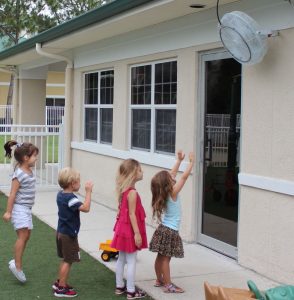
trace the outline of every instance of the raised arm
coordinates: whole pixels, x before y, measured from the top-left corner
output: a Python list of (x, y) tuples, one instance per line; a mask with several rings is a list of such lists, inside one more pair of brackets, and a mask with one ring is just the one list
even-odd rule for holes
[(94, 184), (90, 181), (87, 181), (85, 184), (85, 192), (86, 190), (85, 200), (83, 204), (79, 207), (79, 210), (86, 213), (90, 211), (91, 201), (91, 196), (93, 185)]
[(195, 157), (193, 152), (190, 152), (189, 157), (189, 163), (186, 169), (183, 173), (180, 178), (175, 184), (173, 187), (172, 199), (173, 198), (174, 200), (179, 192), (180, 192), (184, 185), (192, 170), (194, 163)]
[(181, 163), (185, 157), (185, 155), (182, 150), (179, 150), (177, 153), (177, 159), (175, 164), (171, 170), (170, 173), (173, 178), (175, 178), (177, 174), (179, 167)]

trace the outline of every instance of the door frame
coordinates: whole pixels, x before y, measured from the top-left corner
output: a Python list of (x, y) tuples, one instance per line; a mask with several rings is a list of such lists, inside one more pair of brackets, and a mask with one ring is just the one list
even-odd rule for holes
[[(198, 139), (197, 137), (199, 147), (197, 147), (200, 154), (199, 174), (199, 178), (197, 186), (198, 188), (198, 197), (199, 201), (197, 217), (197, 243), (201, 244), (215, 251), (236, 259), (238, 254), (238, 250), (237, 247), (231, 245), (211, 237), (202, 233), (202, 224), (203, 202), (203, 197), (204, 167), (205, 161), (204, 154), (204, 147), (205, 107), (206, 103), (205, 94), (205, 63), (208, 61), (220, 59), (232, 58), (228, 51), (223, 48), (216, 49), (200, 52), (198, 54), (199, 72), (198, 70), (198, 104), (199, 110), (197, 126), (198, 128), (197, 133)], [(239, 223), (238, 221), (237, 230), (237, 241), (238, 239), (238, 229)], [(238, 217), (239, 215), (239, 206), (238, 208)], [(241, 88), (242, 90), (242, 83)]]

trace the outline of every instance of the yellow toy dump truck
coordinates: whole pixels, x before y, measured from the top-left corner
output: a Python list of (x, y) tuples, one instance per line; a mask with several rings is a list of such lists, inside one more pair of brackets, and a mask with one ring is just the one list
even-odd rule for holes
[(100, 243), (99, 250), (101, 250), (103, 251), (101, 255), (102, 260), (106, 262), (107, 262), (112, 258), (116, 258), (114, 257), (118, 256), (119, 252), (117, 249), (110, 247), (112, 240), (106, 240), (106, 242), (104, 243)]

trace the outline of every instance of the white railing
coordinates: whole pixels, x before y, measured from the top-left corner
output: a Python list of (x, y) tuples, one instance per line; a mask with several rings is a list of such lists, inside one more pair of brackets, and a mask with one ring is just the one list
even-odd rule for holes
[[(223, 127), (229, 127), (230, 125), (230, 121), (231, 115), (229, 114), (206, 114), (206, 126)], [(240, 126), (240, 114), (237, 114), (236, 117), (236, 125), (238, 129)]]
[[(215, 167), (227, 167), (228, 154), (229, 138), (229, 132), (230, 128), (226, 127), (206, 126), (206, 133), (207, 145), (205, 149), (205, 157), (210, 159), (209, 165)], [(239, 144), (239, 136), (236, 140), (237, 154), (236, 163), (238, 167), (239, 164), (239, 150), (238, 152)], [(236, 134), (239, 135), (239, 128), (236, 128)]]
[(4, 156), (4, 150), (3, 145), (9, 140), (13, 139), (20, 143), (25, 142), (31, 142), (39, 148), (39, 153), (37, 162), (34, 168), (34, 172), (36, 175), (38, 186), (57, 186), (57, 177), (58, 171), (62, 166), (61, 156), (62, 150), (62, 142), (63, 138), (59, 135), (63, 133), (62, 125), (18, 125), (0, 125), (0, 149), (2, 149), (0, 152), (0, 186), (6, 186), (10, 185), (11, 178), (10, 176), (13, 171), (13, 162)]
[(12, 124), (13, 114), (13, 106), (11, 105), (0, 105), (0, 124)]
[(49, 125), (59, 125), (61, 122), (62, 124), (62, 118), (64, 115), (64, 107), (62, 106), (46, 106), (46, 124)]
[[(48, 125), (58, 125), (62, 122), (62, 118), (64, 114), (64, 107), (62, 106), (46, 106), (45, 118), (46, 120), (45, 124)], [(13, 106), (11, 105), (0, 105), (0, 125), (5, 124), (13, 124)]]

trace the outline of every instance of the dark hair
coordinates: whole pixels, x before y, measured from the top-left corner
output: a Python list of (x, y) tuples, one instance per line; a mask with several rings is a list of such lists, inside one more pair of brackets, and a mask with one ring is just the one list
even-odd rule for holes
[(152, 200), (153, 218), (157, 218), (160, 222), (161, 220), (161, 216), (164, 211), (165, 211), (167, 203), (168, 197), (172, 194), (173, 190), (173, 186), (174, 184), (171, 176), (169, 172), (164, 170), (159, 172), (152, 178), (151, 183)]
[(38, 154), (39, 153), (39, 149), (34, 145), (31, 143), (26, 142), (22, 143), (18, 143), (18, 142), (14, 140), (9, 140), (11, 141), (6, 142), (4, 146), (5, 152), (5, 157), (11, 158), (12, 154), (13, 147), (16, 146), (14, 150), (14, 156), (15, 160), (19, 163), (22, 163), (23, 161), (24, 156), (26, 156), (31, 157), (34, 153)]

